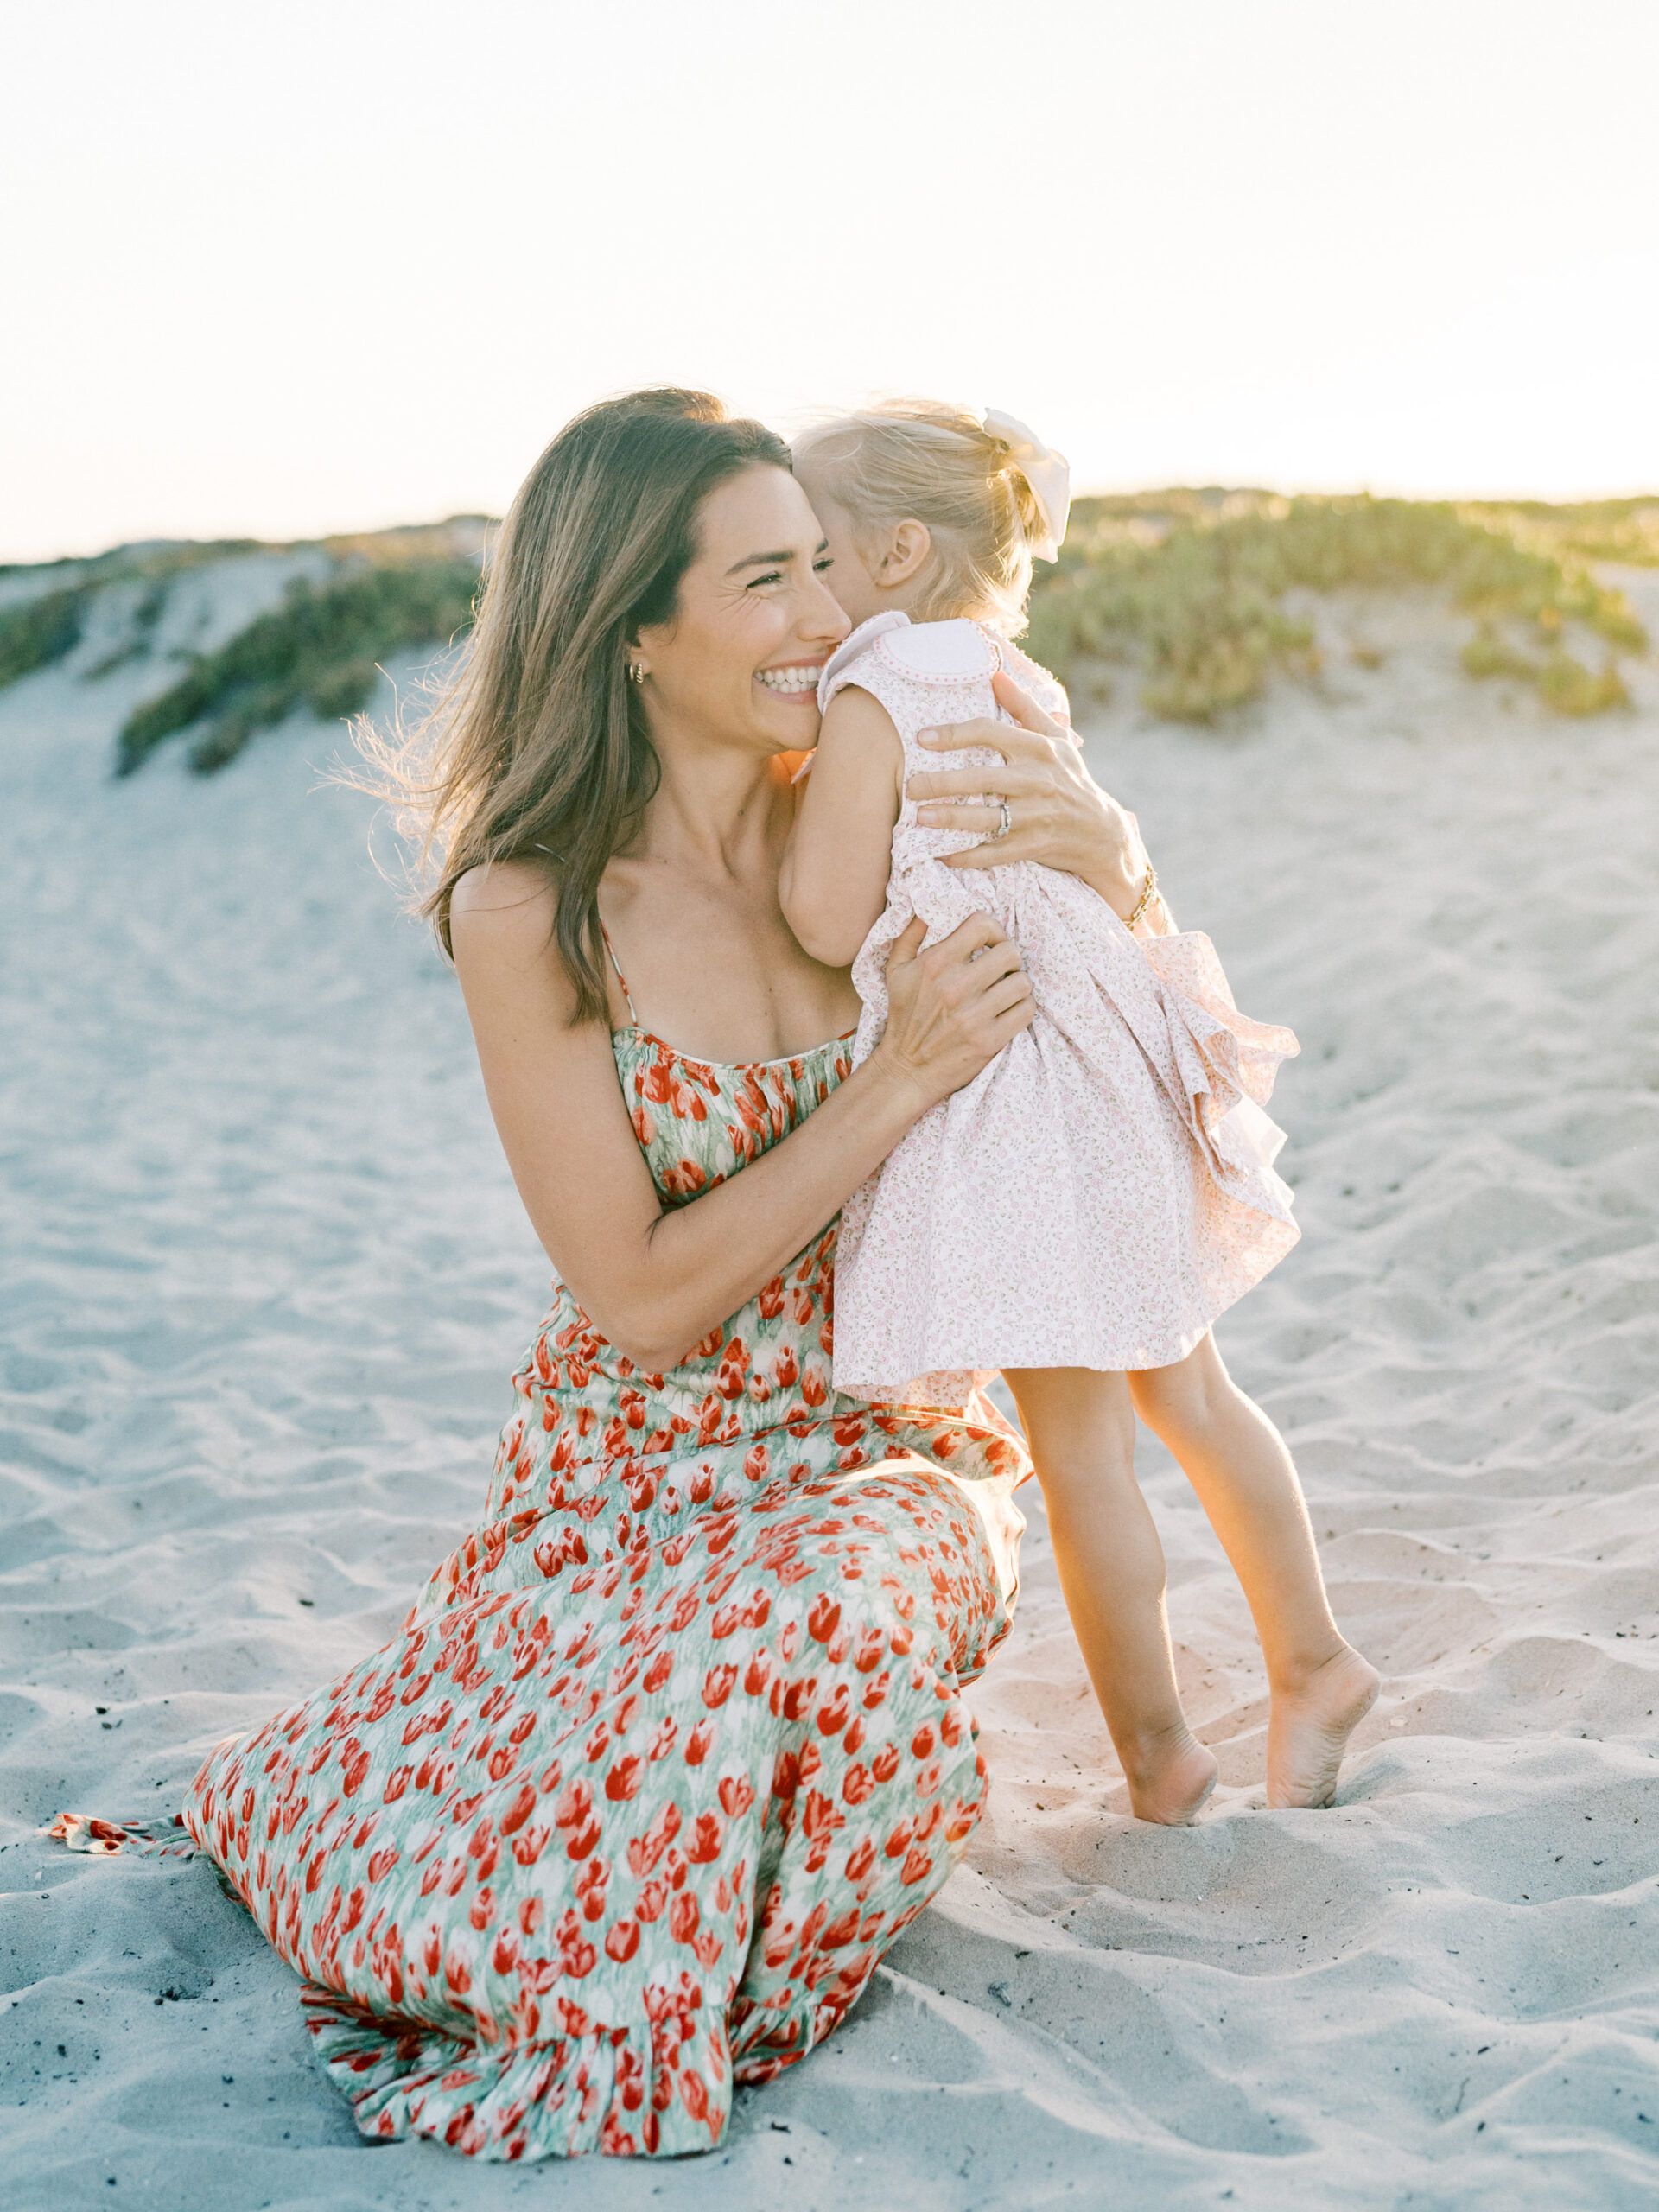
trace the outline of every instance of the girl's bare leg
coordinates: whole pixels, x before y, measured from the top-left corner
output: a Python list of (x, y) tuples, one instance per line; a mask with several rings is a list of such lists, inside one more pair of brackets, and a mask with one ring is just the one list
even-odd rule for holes
[(1300, 1488), (1288, 1450), (1271, 1421), (1232, 1382), (1208, 1334), (1186, 1360), (1173, 1367), (1140, 1371), (1128, 1378), (1134, 1409), (1173, 1453), (1189, 1478), (1237, 1575), (1249, 1605), (1266, 1661), (1271, 1694), (1268, 1748), (1268, 1798), (1272, 1806), (1324, 1806), (1332, 1802), (1347, 1738), (1375, 1700), (1381, 1677), (1341, 1637), (1332, 1618)]
[(1179, 1703), (1164, 1608), (1165, 1561), (1154, 1525), (1133, 1476), (1135, 1418), (1124, 1376), (1081, 1369), (1012, 1370), (1005, 1376), (1017, 1402), (1042, 1489), (1063, 1592), (1094, 1688), (1122, 1763), (1136, 1818), (1170, 1825), (1193, 1821), (1216, 1782), (1217, 1761), (1191, 1732)]

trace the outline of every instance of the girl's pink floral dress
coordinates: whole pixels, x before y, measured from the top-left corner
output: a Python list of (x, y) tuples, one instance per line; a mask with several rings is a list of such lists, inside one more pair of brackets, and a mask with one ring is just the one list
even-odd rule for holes
[[(1298, 1240), (1291, 1192), (1272, 1166), (1284, 1136), (1265, 1113), (1278, 1065), (1299, 1049), (1292, 1033), (1241, 1014), (1209, 938), (1197, 931), (1137, 941), (1098, 893), (1077, 877), (1027, 860), (990, 868), (951, 868), (944, 857), (978, 844), (978, 834), (925, 829), (907, 796), (894, 827), (887, 902), (851, 969), (864, 1009), (851, 1058), (861, 1063), (882, 1037), (887, 1014), (886, 965), (895, 939), (918, 917), (933, 944), (975, 914), (988, 913), (1019, 946), (1035, 998), (1036, 1017), (967, 1084), (925, 1114), (845, 1205), (842, 1230), (836, 1386), (865, 1399), (963, 1408), (997, 1369), (1078, 1367), (1112, 1372), (1166, 1367), (1186, 1357), (1219, 1315), (1264, 1276)], [(871, 617), (841, 644), (820, 673), (821, 708), (848, 683), (866, 690), (887, 710), (901, 742), (906, 776), (959, 765), (995, 769), (1001, 757), (987, 747), (937, 753), (919, 746), (919, 733), (982, 717), (1007, 720), (990, 681), (1001, 667), (1062, 724), (1070, 724), (1063, 687), (1006, 639), (966, 619), (916, 623), (897, 610)]]
[[(951, 1416), (836, 1399), (830, 1383), (835, 1224), (667, 1375), (639, 1373), (598, 1334), (563, 1284), (518, 1374), (483, 1521), (435, 1573), (396, 1640), (314, 1697), (211, 1753), (168, 1833), (62, 1815), (54, 1833), (86, 1850), (200, 1847), (298, 1974), (318, 2054), (371, 2137), (423, 2133), (486, 2158), (691, 2152), (720, 2141), (735, 2081), (762, 2082), (826, 2037), (857, 1999), (880, 1956), (945, 1881), (980, 1814), (988, 1780), (960, 1693), (1009, 1627), (1020, 1520), (1010, 1493), (1029, 1468), (1021, 1444), (985, 1401)], [(755, 1159), (814, 1109), (849, 1071), (844, 1040), (781, 1062), (733, 1066), (694, 1062), (633, 1027), (613, 1039), (639, 1139), (664, 1200), (682, 1204)]]

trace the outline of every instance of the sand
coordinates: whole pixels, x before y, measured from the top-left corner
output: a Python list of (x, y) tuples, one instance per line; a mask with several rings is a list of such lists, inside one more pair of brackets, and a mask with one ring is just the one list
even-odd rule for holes
[[(1329, 1812), (1262, 1809), (1263, 1679), (1242, 1600), (1178, 1472), (1148, 1440), (1142, 1464), (1171, 1559), (1171, 1615), (1192, 1713), (1222, 1760), (1223, 1787), (1195, 1831), (1133, 1823), (1060, 1605), (1034, 1491), (1018, 1629), (974, 1697), (996, 1785), (967, 1865), (892, 1955), (846, 2029), (790, 2076), (741, 2099), (724, 2147), (692, 2164), (487, 2169), (421, 2143), (369, 2149), (310, 2061), (293, 1979), (201, 1865), (73, 1859), (35, 1833), (63, 1805), (117, 1816), (171, 1808), (203, 1751), (374, 1647), (481, 1499), (509, 1370), (539, 1311), (545, 1271), (493, 1141), (455, 988), (367, 862), (365, 806), (316, 785), (336, 738), (296, 721), (207, 784), (164, 758), (125, 785), (106, 779), (114, 728), (164, 668), (79, 682), (101, 645), (0, 696), (0, 816), (8, 825), (0, 995), (5, 1393), (0, 1466), (0, 2136), (9, 2206), (364, 2207), (892, 2207), (1635, 2208), (1659, 2191), (1659, 1583), (1656, 1580), (1659, 899), (1659, 680), (1638, 671), (1639, 713), (1574, 726), (1457, 675), (1454, 626), (1424, 601), (1330, 606), (1323, 683), (1282, 689), (1222, 737), (1147, 724), (1125, 697), (1095, 717), (1094, 766), (1140, 813), (1182, 918), (1215, 935), (1244, 1007), (1301, 1035), (1278, 1096), (1306, 1240), (1218, 1332), (1225, 1355), (1298, 1451), (1340, 1621), (1389, 1678)], [(226, 563), (176, 594), (179, 639), (279, 592), (281, 563)]]

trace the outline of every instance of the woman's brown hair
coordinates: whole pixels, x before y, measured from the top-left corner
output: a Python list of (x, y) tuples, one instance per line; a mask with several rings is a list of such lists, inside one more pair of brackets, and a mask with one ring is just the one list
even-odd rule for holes
[(363, 730), (358, 740), (374, 772), (369, 786), (393, 800), (418, 829), (423, 855), (442, 854), (440, 880), (418, 903), (448, 952), (450, 899), (457, 880), (473, 867), (514, 858), (557, 861), (554, 944), (576, 991), (576, 1021), (605, 1019), (607, 1003), (596, 893), (601, 877), (655, 792), (659, 772), (642, 703), (626, 678), (627, 644), (640, 626), (672, 619), (680, 581), (697, 551), (697, 512), (712, 489), (753, 464), (791, 467), (785, 442), (757, 421), (729, 418), (719, 399), (701, 391), (660, 387), (599, 404), (571, 420), (549, 445), (518, 492), (493, 553), (476, 620), (459, 667), (418, 730), (391, 742)]

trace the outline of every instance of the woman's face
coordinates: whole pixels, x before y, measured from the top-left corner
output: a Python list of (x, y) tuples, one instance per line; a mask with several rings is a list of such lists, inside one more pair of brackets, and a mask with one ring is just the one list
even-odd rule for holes
[(881, 593), (858, 545), (852, 516), (830, 495), (827, 485), (813, 472), (809, 461), (797, 462), (797, 480), (820, 521), (830, 563), (830, 578), (836, 598), (855, 626), (894, 604), (893, 593)]
[(727, 744), (747, 742), (770, 754), (807, 749), (817, 741), (817, 682), (823, 663), (850, 627), (847, 615), (828, 588), (823, 532), (804, 493), (785, 469), (760, 463), (722, 484), (705, 499), (698, 516), (698, 552), (681, 580), (675, 613), (669, 622), (640, 627), (634, 658), (647, 671), (645, 697), (654, 732), (682, 731)]

